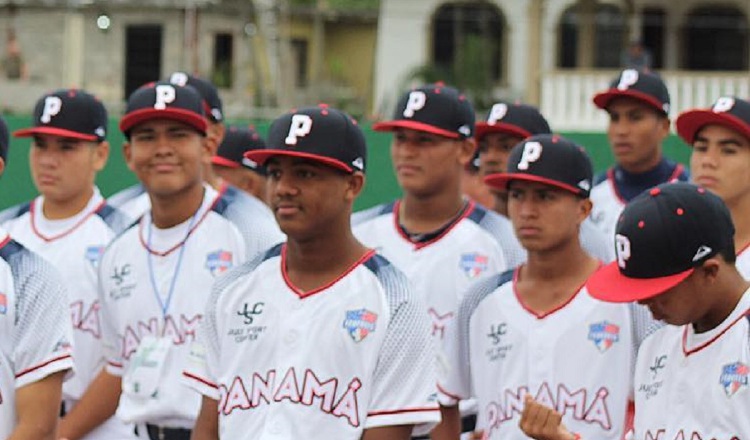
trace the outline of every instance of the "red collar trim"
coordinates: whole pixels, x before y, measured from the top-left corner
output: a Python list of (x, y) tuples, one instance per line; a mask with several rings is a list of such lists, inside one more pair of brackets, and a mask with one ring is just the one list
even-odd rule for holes
[(393, 210), (394, 227), (402, 238), (408, 242), (413, 244), (417, 250), (421, 249), (439, 241), (449, 233), (463, 220), (472, 214), (476, 207), (476, 203), (472, 200), (469, 200), (463, 208), (463, 211), (450, 223), (449, 223), (439, 235), (425, 242), (414, 242), (411, 238), (406, 235), (400, 225), (399, 216), (401, 201), (400, 199), (394, 203)]
[(287, 250), (287, 245), (286, 243), (282, 246), (281, 253), (281, 270), (283, 279), (288, 287), (301, 299), (307, 298), (328, 289), (346, 276), (359, 266), (370, 259), (376, 252), (375, 250), (371, 249), (366, 252), (348, 268), (335, 279), (327, 284), (309, 291), (305, 291), (295, 286), (290, 279), (287, 272), (287, 264), (286, 260)]
[(686, 325), (683, 331), (682, 344), (682, 348), (684, 356), (687, 357), (700, 351), (707, 347), (719, 339), (730, 329), (736, 324), (750, 315), (750, 309), (744, 313), (740, 315), (716, 335), (712, 338), (704, 343), (699, 345), (694, 348), (690, 349), (687, 348), (688, 325)]
[(76, 223), (68, 229), (56, 235), (51, 236), (47, 236), (41, 233), (37, 227), (35, 218), (37, 213), (36, 210), (36, 202), (40, 199), (35, 199), (30, 204), (30, 220), (32, 232), (44, 241), (48, 243), (64, 237), (70, 234), (82, 225), (92, 216), (102, 209), (106, 204), (106, 200), (103, 199), (97, 206), (84, 216)]
[[(525, 263), (514, 270), (512, 283), (513, 292), (518, 302), (522, 308), (537, 319), (541, 320), (563, 309), (573, 302), (583, 289), (586, 283), (585, 281), (577, 288), (575, 292), (567, 301), (551, 310), (545, 312), (539, 313), (533, 310), (525, 304), (520, 295), (517, 288), (517, 283), (519, 280), (521, 268), (527, 265)], [(602, 265), (600, 261), (600, 267)]]

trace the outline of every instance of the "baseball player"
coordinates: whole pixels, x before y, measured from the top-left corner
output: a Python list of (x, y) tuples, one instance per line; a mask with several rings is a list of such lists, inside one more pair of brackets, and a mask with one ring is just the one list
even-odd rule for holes
[[(493, 105), (489, 111), (485, 122), (476, 122), (475, 136), (478, 146), (478, 151), (479, 174), (486, 177), (492, 174), (507, 172), (507, 162), (511, 149), (517, 144), (530, 136), (542, 134), (551, 134), (551, 130), (547, 121), (541, 114), (536, 107), (519, 103), (498, 102)], [(585, 250), (591, 255), (605, 262), (612, 262), (614, 254), (612, 250), (611, 241), (608, 236), (601, 232), (588, 217), (581, 225), (580, 232), (580, 240)], [(493, 210), (507, 218), (507, 191), (503, 188), (489, 188), (494, 197)]]
[[(414, 285), (416, 292), (426, 304), (426, 310), (432, 322), (432, 334), (437, 342), (439, 373), (450, 369), (442, 349), (444, 333), (453, 320), (461, 297), (470, 284), (487, 274), (505, 270), (509, 262), (521, 262), (525, 255), (513, 235), (512, 226), (507, 219), (463, 197), (461, 192), (460, 181), (463, 168), (474, 154), (474, 111), (469, 101), (457, 89), (441, 84), (433, 84), (416, 88), (403, 94), (398, 102), (393, 120), (372, 125), (375, 130), (393, 132), (391, 151), (392, 162), (404, 196), (399, 200), (357, 213), (353, 221), (355, 235), (368, 246), (376, 249), (403, 271)], [(470, 402), (463, 406), (467, 432), (473, 425)]]
[[(208, 81), (199, 77), (182, 72), (174, 72), (169, 77), (168, 81), (179, 86), (191, 86), (199, 93), (203, 100), (203, 106), (208, 122), (208, 126), (206, 135), (212, 156), (216, 154), (216, 150), (224, 137), (226, 129), (224, 124), (223, 111), (223, 105), (216, 87)], [(139, 219), (150, 207), (150, 199), (143, 185), (139, 183), (123, 190), (111, 196), (108, 201), (112, 206), (116, 207), (133, 219)], [(219, 192), (223, 192), (228, 190), (232, 193), (236, 192), (236, 188), (227, 188), (216, 176), (211, 165), (207, 163), (203, 170), (203, 177), (206, 182)]]
[(128, 165), (136, 174), (149, 195), (151, 209), (109, 245), (99, 264), (99, 290), (102, 330), (107, 367), (94, 382), (100, 386), (86, 394), (79, 405), (90, 396), (88, 403), (99, 405), (89, 413), (92, 420), (109, 417), (116, 407), (118, 416), (124, 421), (137, 424), (141, 438), (173, 440), (188, 439), (200, 406), (200, 398), (179, 382), (186, 354), (200, 322), (212, 282), (230, 268), (257, 254), (284, 239), (276, 224), (267, 224), (248, 206), (230, 202), (227, 193), (219, 193), (202, 180), (201, 170), (211, 159), (206, 135), (207, 125), (200, 95), (192, 88), (161, 82), (144, 85), (130, 96), (120, 126), (127, 140), (124, 151)]
[[(457, 401), (476, 395), (479, 408), (477, 427), (486, 439), (525, 439), (518, 426), (525, 394), (530, 393), (563, 413), (566, 423), (592, 438), (619, 440), (624, 434), (635, 350), (649, 320), (647, 312), (634, 306), (610, 304), (591, 298), (583, 287), (587, 279), (602, 264), (583, 250), (579, 240), (579, 227), (592, 209), (589, 194), (593, 172), (590, 160), (581, 147), (561, 137), (549, 135), (537, 135), (527, 139), (511, 150), (507, 173), (491, 174), (486, 180), (491, 186), (507, 189), (509, 215), (519, 239), (528, 252), (528, 262), (512, 271), (492, 276), (472, 286), (462, 302), (455, 325), (449, 329), (447, 352), (453, 369), (439, 384), (440, 398), (447, 425), (456, 426), (458, 417)], [(459, 437), (453, 432), (446, 439)]]
[[(4, 228), (0, 228), (0, 318), (0, 438), (10, 440), (45, 440), (54, 438), (62, 396), (63, 376), (73, 368), (71, 353), (72, 330), (67, 312), (68, 308), (67, 296), (58, 273), (48, 262), (13, 240)], [(5, 168), (9, 144), (8, 127), (0, 117), (0, 175)]]
[(268, 169), (270, 203), (282, 229), (287, 235), (287, 243), (272, 248), (264, 256), (237, 268), (216, 284), (201, 329), (204, 343), (197, 351), (194, 369), (188, 369), (184, 375), (205, 396), (194, 439), (345, 439), (388, 440), (408, 439), (415, 424), (436, 423), (440, 416), (435, 398), (434, 354), (429, 334), (429, 323), (419, 298), (412, 294), (405, 276), (374, 251), (363, 246), (351, 233), (350, 222), (353, 201), (363, 188), (367, 149), (362, 131), (347, 114), (324, 106), (295, 110), (273, 121), (268, 138), (268, 149), (248, 151), (247, 157)]
[[(639, 350), (634, 378), (635, 410), (634, 439), (742, 439), (750, 437), (750, 391), (748, 383), (750, 372), (750, 285), (735, 268), (734, 230), (729, 211), (719, 197), (702, 188), (684, 182), (660, 185), (630, 202), (623, 212), (616, 231), (617, 261), (599, 270), (587, 283), (591, 294), (606, 301), (621, 302), (636, 301), (647, 306), (655, 317), (669, 323), (645, 339)], [(561, 425), (555, 411), (529, 398), (521, 426), (528, 435), (544, 440), (583, 438), (574, 427)]]
[(609, 114), (608, 139), (617, 164), (595, 179), (591, 197), (593, 204), (591, 219), (608, 237), (613, 237), (617, 218), (627, 202), (644, 191), (661, 183), (673, 181), (687, 181), (690, 175), (684, 166), (662, 156), (662, 144), (670, 130), (670, 97), (668, 89), (660, 77), (655, 73), (633, 69), (625, 69), (611, 83), (609, 89), (596, 95), (593, 99), (595, 105)]
[[(35, 105), (32, 127), (16, 131), (15, 137), (33, 137), (29, 158), (32, 178), (40, 195), (29, 202), (7, 209), (0, 216), (5, 219), (3, 226), (13, 237), (54, 265), (63, 277), (68, 292), (73, 332), (74, 356), (76, 375), (64, 383), (62, 409), (64, 417), (60, 427), (60, 436), (72, 439), (82, 438), (76, 428), (80, 417), (85, 417), (87, 409), (73, 410), (91, 382), (103, 367), (105, 362), (102, 344), (100, 308), (97, 291), (97, 265), (106, 245), (130, 224), (127, 217), (107, 204), (94, 182), (97, 173), (105, 166), (109, 152), (109, 145), (106, 140), (107, 110), (97, 98), (83, 90), (61, 89), (42, 96)], [(112, 418), (84, 438), (88, 440), (133, 439), (133, 426), (126, 425), (116, 418)]]
[(677, 133), (692, 149), (690, 162), (693, 181), (717, 194), (728, 207), (735, 227), (734, 243), (737, 256), (736, 266), (746, 278), (750, 278), (750, 190), (750, 102), (736, 97), (726, 96), (718, 99), (710, 109), (695, 109), (682, 113), (676, 120)]
[(222, 142), (212, 160), (214, 174), (235, 187), (244, 191), (262, 201), (266, 200), (265, 193), (266, 179), (265, 170), (252, 160), (243, 156), (248, 151), (265, 148), (265, 142), (253, 128), (247, 128), (230, 126)]

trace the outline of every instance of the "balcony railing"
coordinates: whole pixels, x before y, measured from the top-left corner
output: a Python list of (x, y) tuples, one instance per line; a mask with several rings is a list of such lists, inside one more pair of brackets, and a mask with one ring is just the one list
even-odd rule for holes
[[(609, 83), (619, 72), (611, 70), (572, 70), (570, 71), (555, 71), (544, 74), (542, 80), (540, 110), (547, 117), (554, 131), (601, 131), (606, 128), (608, 115), (594, 106), (592, 99), (595, 94), (606, 89)], [(682, 111), (693, 108), (708, 107), (720, 96), (733, 95), (747, 99), (750, 98), (750, 72), (703, 72), (681, 71), (661, 71), (671, 95), (671, 110), (670, 115), (673, 119)]]

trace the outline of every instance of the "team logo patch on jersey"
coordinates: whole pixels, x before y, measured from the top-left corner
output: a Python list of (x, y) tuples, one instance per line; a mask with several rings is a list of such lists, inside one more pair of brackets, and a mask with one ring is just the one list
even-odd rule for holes
[(488, 269), (489, 257), (475, 252), (461, 255), (460, 260), (460, 267), (469, 278), (475, 278), (482, 274), (482, 273)]
[(7, 313), (7, 297), (4, 293), (0, 293), (0, 314), (4, 314), (3, 315)]
[(85, 258), (93, 267), (97, 267), (100, 260), (105, 250), (105, 246), (99, 245), (94, 246), (90, 246), (86, 248), (85, 254)]
[(600, 352), (605, 352), (619, 340), (620, 327), (607, 321), (602, 321), (602, 322), (591, 324), (589, 327), (589, 332), (588, 339), (594, 342), (594, 343)]
[(232, 253), (228, 251), (218, 250), (207, 255), (206, 263), (206, 267), (214, 276), (219, 275), (225, 272), (232, 267)]
[(748, 375), (750, 372), (750, 367), (740, 362), (734, 362), (736, 363), (729, 364), (722, 367), (722, 371), (719, 382), (723, 387), (728, 397), (730, 397), (736, 393), (739, 389), (748, 384)]
[(349, 334), (355, 342), (360, 342), (369, 334), (375, 331), (376, 328), (377, 314), (376, 314), (365, 309), (361, 309), (355, 310), (346, 311), (345, 319), (342, 326), (347, 330)]

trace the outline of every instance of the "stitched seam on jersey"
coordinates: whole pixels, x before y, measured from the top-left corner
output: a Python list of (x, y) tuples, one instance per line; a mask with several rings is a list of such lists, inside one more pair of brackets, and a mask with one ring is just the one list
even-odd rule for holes
[(435, 385), (439, 392), (447, 396), (452, 399), (457, 401), (466, 399), (466, 397), (462, 397), (448, 391), (438, 383)]
[(431, 412), (439, 410), (439, 406), (435, 405), (434, 407), (429, 407), (407, 408), (395, 410), (384, 410), (368, 412), (366, 416), (382, 416), (398, 414), (403, 413), (426, 412)]
[(51, 236), (45, 236), (37, 229), (35, 219), (35, 204), (33, 201), (30, 207), (30, 218), (31, 228), (34, 234), (36, 235), (44, 241), (49, 243), (64, 237), (70, 234), (85, 223), (88, 219), (94, 215), (106, 205), (106, 200), (102, 200), (99, 205), (97, 205), (95, 209), (85, 215), (82, 219), (67, 230), (57, 235)]
[(685, 326), (683, 331), (682, 344), (682, 350), (685, 357), (687, 357), (700, 351), (707, 347), (718, 340), (726, 333), (736, 324), (742, 320), (746, 318), (750, 320), (750, 309), (744, 313), (737, 318), (732, 322), (725, 328), (715, 336), (709, 340), (702, 344), (695, 347), (695, 348), (688, 350), (687, 345), (688, 326)]
[(476, 206), (475, 202), (471, 199), (462, 209), (465, 211), (458, 215), (453, 222), (447, 225), (442, 232), (436, 237), (424, 242), (414, 242), (406, 235), (400, 226), (399, 219), (399, 215), (401, 200), (397, 200), (394, 205), (393, 212), (394, 226), (402, 238), (414, 246), (417, 251), (437, 242), (443, 238), (455, 228), (459, 223), (472, 214)]
[(280, 260), (282, 277), (286, 284), (300, 299), (304, 299), (328, 289), (344, 278), (358, 267), (371, 258), (377, 252), (373, 249), (369, 250), (361, 257), (335, 279), (329, 283), (318, 288), (305, 292), (294, 285), (289, 278), (286, 269), (286, 251), (287, 247), (285, 243), (281, 250), (281, 256)]
[(15, 375), (16, 379), (20, 378), (25, 375), (54, 363), (67, 359), (72, 358), (71, 354), (66, 354), (46, 361), (41, 364), (34, 366), (22, 371)]
[(210, 387), (218, 390), (218, 385), (217, 385), (212, 382), (199, 376), (198, 376), (186, 371), (183, 371), (183, 376), (192, 380), (194, 380)]

